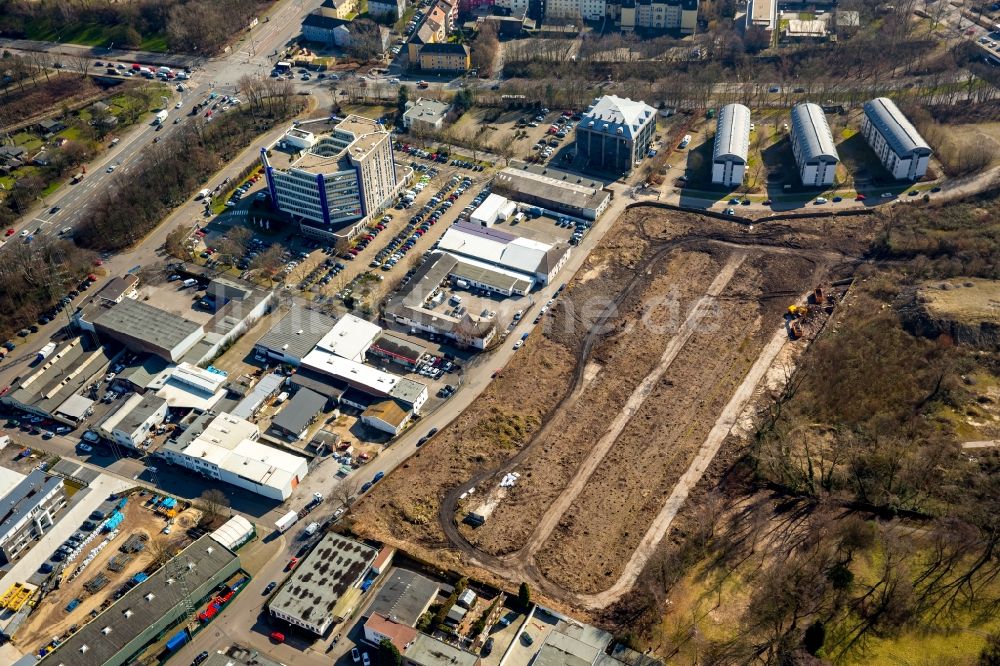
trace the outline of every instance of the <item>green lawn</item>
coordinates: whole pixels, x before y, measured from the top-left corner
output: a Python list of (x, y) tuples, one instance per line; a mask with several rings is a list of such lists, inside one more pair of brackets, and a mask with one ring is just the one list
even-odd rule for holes
[(60, 180), (56, 180), (45, 187), (42, 191), (41, 195), (43, 198), (48, 196), (52, 194), (56, 191), (62, 186), (63, 182)]
[[(110, 26), (97, 23), (82, 23), (65, 27), (61, 29), (44, 20), (38, 20), (26, 24), (25, 34), (28, 39), (95, 46), (107, 46), (111, 44), (116, 26)], [(144, 37), (138, 48), (142, 50), (161, 52), (167, 52), (166, 36), (161, 33)]]
[(80, 137), (80, 129), (77, 127), (68, 127), (68, 128), (58, 133), (57, 136), (69, 140), (78, 140)]
[(37, 136), (29, 132), (24, 131), (14, 135), (13, 138), (15, 145), (19, 146), (30, 152), (31, 151), (39, 149), (43, 144), (43, 140)]

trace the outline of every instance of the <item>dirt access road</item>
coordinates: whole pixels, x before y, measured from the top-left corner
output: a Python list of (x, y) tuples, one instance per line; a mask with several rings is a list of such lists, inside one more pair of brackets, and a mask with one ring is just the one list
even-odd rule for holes
[[(760, 379), (786, 343), (781, 316), (787, 306), (830, 273), (845, 275), (867, 246), (876, 225), (872, 218), (846, 218), (835, 225), (817, 219), (797, 220), (794, 227), (773, 223), (755, 226), (754, 232), (725, 221), (641, 208), (628, 213), (593, 252), (558, 302), (544, 335), (535, 334), (481, 398), (354, 509), (354, 526), (359, 533), (387, 540), (441, 564), (511, 585), (527, 579), (550, 600), (592, 609), (605, 606), (626, 592), (666, 534), (693, 486), (698, 484), (740, 413), (754, 396)], [(511, 470), (521, 474), (484, 526), (474, 529), (460, 521)], [(675, 323), (660, 330), (635, 328), (671, 316)]]

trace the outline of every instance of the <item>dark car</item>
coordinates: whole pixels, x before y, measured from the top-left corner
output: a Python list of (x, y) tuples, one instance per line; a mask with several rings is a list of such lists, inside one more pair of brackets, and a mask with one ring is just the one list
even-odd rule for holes
[(276, 586), (276, 582), (272, 581), (264, 588), (263, 593), (265, 595), (269, 594)]
[(481, 651), (481, 655), (485, 657), (490, 655), (492, 651), (494, 644), (494, 637), (489, 637), (484, 644)]
[(209, 654), (207, 651), (203, 651), (199, 654), (198, 654), (192, 662), (192, 666), (197, 666), (203, 662), (208, 659)]

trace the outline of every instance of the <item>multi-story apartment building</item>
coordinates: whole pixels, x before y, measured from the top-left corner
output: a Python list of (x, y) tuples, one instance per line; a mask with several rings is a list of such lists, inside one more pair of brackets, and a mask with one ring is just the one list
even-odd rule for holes
[(0, 561), (13, 562), (30, 547), (32, 543), (53, 527), (55, 523), (55, 516), (67, 505), (63, 479), (59, 477), (47, 477), (43, 471), (35, 470), (22, 480), (0, 499)]
[(470, 66), (470, 51), (468, 46), (455, 43), (436, 43), (425, 45), (420, 51), (420, 68), (424, 71), (467, 71)]
[(877, 98), (865, 103), (862, 125), (862, 133), (885, 167), (895, 179), (916, 181), (925, 175), (932, 152), (930, 147), (892, 100), (885, 98)]
[(699, 0), (607, 0), (606, 16), (616, 21), (623, 31), (632, 31), (637, 29), (652, 30), (670, 30), (685, 34), (695, 34), (697, 27)]
[(261, 153), (272, 204), (299, 224), (304, 235), (327, 241), (353, 237), (373, 215), (380, 214), (388, 205), (398, 189), (390, 133), (374, 120), (353, 115), (339, 121), (329, 133), (318, 134), (308, 131), (309, 123), (304, 123), (290, 129), (278, 143), (284, 150), (302, 153), (286, 168), (273, 167), (265, 149)]
[(545, 13), (546, 19), (564, 18), (568, 19), (579, 18), (590, 21), (598, 21), (603, 20), (606, 14), (606, 0), (545, 0)]
[(835, 179), (839, 156), (834, 143), (832, 134), (821, 107), (811, 102), (794, 105), (791, 112), (791, 139), (793, 151), (803, 185), (820, 187), (832, 185)]

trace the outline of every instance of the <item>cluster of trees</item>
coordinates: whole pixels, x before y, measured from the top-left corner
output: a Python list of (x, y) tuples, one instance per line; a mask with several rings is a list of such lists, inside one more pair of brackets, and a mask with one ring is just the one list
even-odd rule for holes
[(38, 235), (30, 244), (19, 241), (10, 241), (4, 251), (4, 261), (0, 262), (0, 310), (5, 314), (0, 319), (0, 340), (10, 339), (17, 331), (36, 322), (43, 313), (54, 305), (89, 273), (95, 254), (76, 247), (72, 242)]
[(138, 0), (134, 2), (65, 2), (61, 0), (1, 0), (0, 8), (0, 35), (22, 37), (35, 33), (39, 27), (59, 38), (63, 34), (72, 34), (82, 26), (98, 26), (103, 32), (102, 46), (140, 47), (145, 40), (166, 35), (169, 50), (204, 55), (218, 52), (234, 33), (247, 27), (260, 8), (258, 0), (214, 0), (208, 3), (197, 0)]
[(378, 58), (384, 52), (382, 34), (384, 28), (369, 18), (361, 18), (353, 20), (350, 25), (351, 35), (350, 44), (345, 48), (348, 56), (362, 63), (366, 63)]
[(494, 22), (484, 22), (480, 28), (475, 38), (470, 45), (470, 53), (471, 67), (477, 69), (479, 76), (485, 77), (492, 76), (497, 65), (497, 60), (500, 49), (497, 26)]
[(240, 82), (248, 101), (238, 109), (220, 116), (213, 122), (194, 120), (169, 139), (149, 149), (139, 167), (126, 179), (119, 179), (92, 203), (77, 233), (77, 241), (85, 247), (103, 250), (119, 250), (138, 241), (160, 222), (170, 209), (182, 203), (208, 176), (234, 157), (253, 140), (296, 111), (299, 105), (286, 86), (280, 99), (261, 94), (259, 90), (267, 90), (274, 85), (258, 78), (255, 88), (246, 81)]

